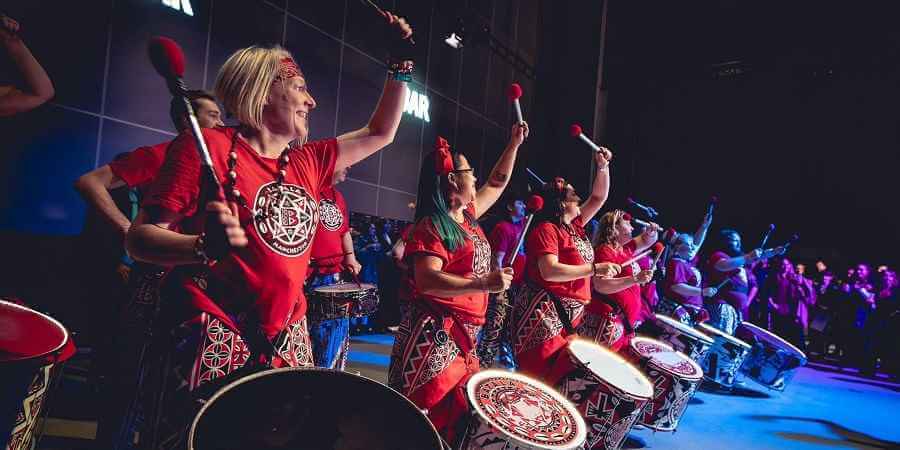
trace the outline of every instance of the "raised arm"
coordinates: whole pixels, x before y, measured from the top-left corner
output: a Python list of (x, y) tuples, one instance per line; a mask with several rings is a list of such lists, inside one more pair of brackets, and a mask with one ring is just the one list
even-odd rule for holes
[(529, 133), (529, 129), (526, 122), (513, 124), (509, 142), (491, 172), (486, 183), (477, 191), (475, 202), (475, 214), (477, 218), (484, 214), (498, 199), (507, 186), (512, 173), (517, 155), (518, 149), (527, 137)]
[[(339, 153), (335, 165), (336, 171), (347, 167), (364, 159), (392, 142), (399, 126), (408, 93), (406, 83), (390, 78), (385, 83), (381, 97), (367, 125), (363, 128), (338, 136)], [(412, 35), (412, 29), (404, 19), (386, 12), (385, 17), (398, 31), (404, 39), (409, 39)], [(412, 63), (405, 61), (403, 65)]]
[(55, 93), (52, 83), (47, 74), (18, 35), (19, 24), (14, 20), (3, 15), (0, 19), (0, 43), (18, 69), (28, 87), (28, 91), (21, 91), (14, 88), (0, 97), (0, 117), (9, 116), (32, 109), (44, 103), (53, 97)]
[(88, 205), (96, 209), (103, 219), (120, 231), (123, 240), (131, 224), (130, 220), (121, 212), (110, 195), (109, 190), (125, 186), (125, 182), (115, 175), (108, 164), (80, 176), (74, 186)]
[(695, 233), (693, 237), (694, 245), (692, 250), (691, 259), (698, 253), (706, 237), (712, 221), (712, 212), (707, 210), (707, 214), (704, 217), (703, 221)]
[(654, 244), (658, 239), (658, 225), (651, 222), (650, 227), (645, 227), (642, 233), (634, 239), (635, 243), (635, 248), (634, 253), (636, 254), (645, 250)]
[(581, 208), (581, 215), (582, 223), (588, 223), (597, 213), (605, 203), (608, 197), (610, 180), (609, 171), (609, 164), (613, 156), (611, 151), (604, 147), (601, 147), (601, 151), (595, 153), (594, 158), (596, 166), (595, 177), (593, 181), (591, 193), (589, 197), (584, 203)]

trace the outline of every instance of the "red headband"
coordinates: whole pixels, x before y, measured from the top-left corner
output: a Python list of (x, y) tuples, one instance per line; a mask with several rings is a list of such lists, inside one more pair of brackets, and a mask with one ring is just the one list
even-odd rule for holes
[(290, 57), (286, 57), (280, 60), (277, 76), (280, 79), (287, 79), (301, 75), (299, 68), (294, 60)]
[(438, 136), (437, 139), (435, 151), (435, 169), (438, 174), (442, 176), (448, 175), (450, 173), (455, 169), (450, 151), (449, 143), (442, 137)]

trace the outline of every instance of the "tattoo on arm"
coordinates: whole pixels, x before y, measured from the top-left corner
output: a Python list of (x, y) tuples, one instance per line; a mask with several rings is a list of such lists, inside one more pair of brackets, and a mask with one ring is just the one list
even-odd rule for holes
[(507, 182), (508, 178), (508, 174), (500, 172), (498, 172), (493, 175), (492, 179), (492, 183), (495, 184), (503, 184)]

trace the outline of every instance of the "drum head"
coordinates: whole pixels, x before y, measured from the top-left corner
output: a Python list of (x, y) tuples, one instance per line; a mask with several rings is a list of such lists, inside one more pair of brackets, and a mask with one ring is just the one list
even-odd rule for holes
[(0, 300), (0, 362), (22, 362), (30, 360), (42, 360), (61, 351), (66, 345), (69, 339), (68, 333), (61, 323), (46, 315), (17, 304)]
[(330, 285), (316, 287), (312, 291), (327, 294), (332, 294), (351, 293), (375, 289), (375, 285), (367, 283), (344, 282)]
[(747, 322), (742, 322), (736, 333), (745, 334), (767, 343), (773, 347), (781, 349), (794, 354), (799, 359), (803, 361), (807, 360), (806, 355), (800, 349), (771, 332), (769, 331)]
[(529, 448), (546, 449), (579, 449), (586, 439), (587, 426), (577, 410), (567, 399), (548, 386), (523, 375), (500, 370), (486, 370), (473, 375), (467, 383), (468, 398), (479, 418), (488, 423), (492, 428), (508, 438), (515, 444), (526, 444)]
[(606, 382), (633, 397), (644, 399), (650, 399), (653, 395), (653, 386), (642, 373), (623, 358), (600, 345), (581, 339), (576, 339), (568, 344), (568, 351), (598, 378)]
[(220, 389), (203, 406), (193, 421), (189, 436), (189, 448), (193, 450), (284, 449), (300, 450), (339, 449), (351, 450), (442, 449), (440, 437), (427, 417), (402, 395), (384, 385), (364, 377), (327, 369), (285, 368), (264, 371), (244, 377)]
[(634, 337), (630, 344), (633, 350), (639, 355), (650, 360), (653, 365), (664, 371), (685, 379), (698, 379), (702, 378), (703, 374), (702, 368), (695, 362), (686, 355), (675, 351), (669, 346), (661, 342), (645, 337)]
[(667, 316), (659, 314), (655, 314), (655, 316), (659, 325), (665, 328), (673, 329), (681, 333), (689, 336), (693, 338), (704, 342), (710, 345), (713, 343), (713, 339), (707, 335), (677, 320)]
[(718, 337), (739, 346), (747, 349), (751, 349), (751, 345), (737, 338), (714, 327), (708, 325), (704, 323), (698, 324), (698, 328), (703, 332), (714, 337)]

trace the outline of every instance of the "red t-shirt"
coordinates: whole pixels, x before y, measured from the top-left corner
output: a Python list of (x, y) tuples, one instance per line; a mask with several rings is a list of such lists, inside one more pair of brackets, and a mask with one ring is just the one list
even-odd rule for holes
[(720, 288), (715, 298), (718, 301), (724, 301), (740, 311), (746, 305), (749, 291), (749, 280), (746, 269), (742, 267), (728, 271), (720, 271), (714, 267), (716, 263), (723, 260), (729, 259), (732, 257), (721, 251), (717, 251), (709, 256), (704, 274), (703, 286), (717, 286), (725, 280), (731, 280)]
[(555, 223), (546, 221), (539, 224), (529, 233), (526, 245), (526, 252), (529, 256), (526, 270), (528, 279), (533, 283), (559, 296), (580, 300), (586, 303), (591, 299), (590, 276), (566, 282), (553, 282), (542, 279), (538, 265), (538, 259), (545, 254), (557, 254), (559, 263), (570, 265), (580, 265), (592, 263), (594, 256), (594, 252), (589, 240), (584, 231), (581, 218), (577, 217), (571, 224), (575, 231), (574, 235)]
[[(442, 271), (448, 273), (468, 278), (485, 276), (490, 272), (491, 248), (477, 221), (468, 219), (461, 225), (468, 236), (463, 246), (451, 252), (445, 247), (430, 218), (426, 217), (416, 224), (409, 239), (406, 244), (404, 256), (410, 266), (414, 267), (414, 256), (420, 254), (435, 256), (442, 260)], [(467, 323), (483, 324), (487, 306), (488, 293), (479, 293), (448, 297), (440, 297), (419, 293), (415, 288), (416, 284), (413, 278), (413, 299), (430, 301), (440, 309), (450, 312)], [(474, 217), (474, 205), (470, 204), (466, 210), (469, 217)]]
[(509, 262), (512, 257), (511, 253), (513, 252), (524, 229), (525, 221), (521, 220), (517, 223), (513, 223), (507, 220), (504, 220), (497, 224), (491, 232), (489, 239), (493, 253), (504, 252), (504, 265), (513, 267), (514, 271), (514, 275), (513, 284), (520, 284), (524, 279), (524, 271), (526, 263), (525, 252), (525, 245), (521, 247), (517, 256), (511, 265)]
[(672, 286), (679, 284), (686, 284), (693, 287), (701, 288), (701, 276), (699, 270), (690, 262), (676, 257), (672, 257), (667, 266), (666, 277), (663, 283), (664, 292), (667, 297), (684, 304), (699, 306), (703, 306), (703, 300), (701, 296), (684, 296), (672, 290)]
[(171, 141), (150, 146), (140, 147), (124, 156), (109, 163), (112, 173), (125, 182), (126, 185), (131, 188), (137, 187), (142, 188), (156, 178), (162, 165), (165, 160), (167, 150)]
[[(621, 307), (630, 323), (634, 325), (640, 318), (642, 304), (641, 299), (641, 289), (639, 285), (633, 285), (621, 291), (611, 294), (601, 294), (593, 292), (597, 300), (588, 305), (588, 310), (595, 312), (602, 312), (602, 310), (594, 310), (603, 302), (599, 299), (605, 298), (611, 300), (616, 304)], [(620, 249), (616, 249), (607, 244), (600, 245), (596, 250), (594, 262), (610, 262), (620, 264), (632, 258), (636, 249), (636, 240), (631, 240)], [(630, 277), (641, 271), (637, 261), (631, 264), (624, 266), (618, 277)]]
[[(310, 248), (318, 222), (318, 194), (331, 184), (338, 147), (335, 139), (311, 142), (289, 153), (284, 183), (279, 190), (276, 180), (279, 159), (262, 157), (241, 138), (236, 138), (234, 148), (238, 156), (235, 171), (237, 175), (236, 187), (255, 210), (264, 214), (253, 214), (245, 208), (239, 208), (239, 220), (247, 233), (248, 246), (233, 251), (210, 268), (207, 282), (195, 281), (193, 277), (204, 272), (201, 266), (180, 268), (177, 281), (185, 290), (193, 309), (214, 314), (230, 326), (236, 326), (225, 311), (233, 313), (247, 311), (254, 313), (261, 329), (270, 337), (280, 332), (287, 323), (294, 321), (306, 314), (306, 300), (302, 289), (311, 253)], [(195, 234), (204, 229), (205, 214), (201, 205), (214, 196), (204, 192), (200, 199), (201, 171), (200, 160), (192, 136), (183, 133), (171, 145), (165, 162), (145, 202), (145, 206), (161, 208), (185, 217), (176, 225), (184, 233)], [(202, 129), (217, 173), (222, 180), (227, 172), (227, 159), (236, 132), (233, 128)]]
[(338, 273), (342, 270), (343, 254), (342, 236), (349, 231), (349, 214), (343, 195), (332, 185), (320, 191), (319, 210), (319, 222), (314, 241), (313, 239), (311, 258), (312, 271), (322, 275)]

